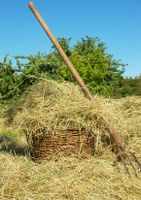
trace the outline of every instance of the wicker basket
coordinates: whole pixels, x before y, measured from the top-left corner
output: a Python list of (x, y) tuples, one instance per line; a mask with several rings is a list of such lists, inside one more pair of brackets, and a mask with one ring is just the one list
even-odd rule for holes
[(33, 160), (37, 162), (41, 162), (43, 160), (49, 160), (53, 158), (57, 155), (60, 154), (64, 156), (74, 155), (77, 156), (84, 155), (88, 154), (93, 155), (94, 145), (94, 139), (89, 132), (84, 129), (79, 129), (75, 127), (70, 127), (72, 128), (67, 128), (66, 130), (62, 130), (58, 133), (54, 134), (43, 134), (40, 136), (33, 136), (32, 139), (32, 146), (31, 153)]

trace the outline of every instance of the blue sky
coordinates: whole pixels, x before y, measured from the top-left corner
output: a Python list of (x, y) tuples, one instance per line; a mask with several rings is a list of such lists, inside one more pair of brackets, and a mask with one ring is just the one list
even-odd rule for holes
[[(125, 76), (136, 76), (141, 74), (141, 0), (69, 0), (34, 0), (33, 2), (36, 6), (56, 37), (72, 37), (71, 44), (76, 44), (74, 43), (87, 35), (100, 38), (101, 40), (105, 42), (109, 53), (113, 54), (115, 59), (121, 59), (123, 63), (128, 64), (126, 68)], [(27, 55), (36, 54), (38, 51), (43, 52), (49, 52), (52, 45), (40, 26), (33, 16), (27, 5), (29, 1), (25, 0), (0, 0), (0, 61), (2, 61), (5, 54), (9, 53), (11, 57), (15, 55)]]

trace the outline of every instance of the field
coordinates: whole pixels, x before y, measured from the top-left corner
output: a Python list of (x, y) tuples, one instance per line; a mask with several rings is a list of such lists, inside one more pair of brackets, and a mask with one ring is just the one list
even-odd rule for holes
[[(48, 199), (59, 200), (66, 200), (64, 199), (77, 200), (137, 200), (141, 200), (141, 175), (136, 165), (137, 178), (134, 171), (131, 167), (130, 163), (126, 163), (130, 173), (127, 172), (122, 162), (116, 162), (115, 152), (113, 150), (113, 144), (106, 144), (106, 141), (99, 141), (97, 144), (97, 150), (94, 156), (88, 156), (85, 158), (66, 157), (58, 156), (50, 161), (46, 161), (41, 164), (34, 163), (30, 158), (29, 151), (25, 136), (19, 128), (20, 120), (22, 122), (22, 126), (25, 126), (22, 120), (25, 120), (25, 111), (26, 113), (26, 119), (31, 119), (31, 113), (34, 114), (34, 119), (38, 119), (37, 112), (34, 106), (28, 110), (27, 101), (26, 102), (23, 111), (18, 111), (16, 120), (13, 124), (7, 125), (3, 125), (3, 114), (5, 109), (1, 109), (1, 113), (0, 134), (7, 136), (5, 143), (2, 143), (0, 147), (0, 199), (5, 200), (44, 200)], [(118, 100), (101, 100), (104, 99), (98, 96), (96, 102), (100, 110), (101, 107), (101, 113), (105, 116), (111, 116), (112, 122), (122, 135), (126, 143), (127, 148), (136, 153), (139, 159), (141, 159), (141, 137), (140, 133), (141, 127), (141, 116), (140, 112), (141, 104), (141, 99), (136, 97), (123, 98)], [(36, 95), (36, 101), (34, 98), (34, 105), (39, 107), (38, 108), (39, 119), (44, 113), (41, 104), (39, 104), (39, 97), (37, 91), (32, 90)], [(99, 130), (100, 135), (97, 135), (97, 140), (106, 132), (103, 125), (99, 124), (99, 129), (94, 128), (95, 132)], [(79, 100), (80, 104), (83, 109), (83, 98), (80, 94)], [(68, 109), (70, 115), (70, 109), (64, 107), (65, 116), (68, 116)], [(66, 96), (67, 87), (63, 86), (63, 90)], [(45, 105), (49, 101), (43, 99)], [(71, 91), (73, 86), (69, 86), (69, 91)], [(79, 94), (79, 92), (77, 93), (77, 88), (75, 88), (75, 94)], [(65, 96), (61, 95), (65, 103)], [(77, 103), (77, 108), (79, 108), (79, 114), (81, 110)], [(60, 105), (58, 99), (56, 105)], [(77, 112), (78, 110), (73, 109), (73, 112)], [(56, 102), (55, 100), (51, 99), (51, 102)], [(33, 97), (33, 92), (29, 94)], [(58, 116), (61, 115), (62, 108)], [(71, 109), (72, 104), (68, 105)], [(105, 110), (107, 110), (107, 114), (105, 115)], [(99, 102), (107, 102), (105, 103), (97, 103)], [(98, 112), (93, 109), (93, 112)], [(62, 106), (62, 99), (60, 104)], [(78, 96), (76, 95), (77, 99), (78, 101)], [(54, 119), (52, 113), (52, 119)]]

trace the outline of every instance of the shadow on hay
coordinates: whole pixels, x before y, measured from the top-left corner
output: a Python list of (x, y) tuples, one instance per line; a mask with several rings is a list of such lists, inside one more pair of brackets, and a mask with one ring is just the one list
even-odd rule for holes
[(29, 156), (30, 154), (29, 149), (27, 145), (20, 144), (19, 142), (14, 141), (10, 138), (6, 136), (2, 136), (1, 138), (0, 136), (0, 152), (4, 152), (18, 156)]

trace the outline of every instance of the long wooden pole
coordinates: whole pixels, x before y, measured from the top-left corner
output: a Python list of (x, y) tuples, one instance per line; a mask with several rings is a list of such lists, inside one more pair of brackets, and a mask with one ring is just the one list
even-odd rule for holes
[[(32, 2), (31, 1), (28, 5), (32, 12), (39, 22), (50, 39), (54, 45), (64, 61), (68, 67), (75, 79), (81, 87), (85, 95), (91, 100), (93, 100), (93, 96), (87, 87), (82, 79), (73, 65), (56, 39), (45, 22), (36, 8)], [(111, 133), (111, 135), (116, 144), (119, 149), (123, 151), (125, 147), (121, 136), (120, 135), (115, 129), (114, 127), (109, 124), (109, 123), (105, 121), (109, 130)]]
[(91, 100), (93, 99), (93, 97), (89, 90), (88, 89), (84, 82), (75, 68), (72, 63), (67, 56), (61, 47), (59, 43), (54, 36), (45, 22), (36, 8), (32, 2), (28, 3), (29, 7), (39, 22), (50, 39), (54, 45), (61, 56), (71, 72), (75, 79), (81, 87), (86, 96)]

